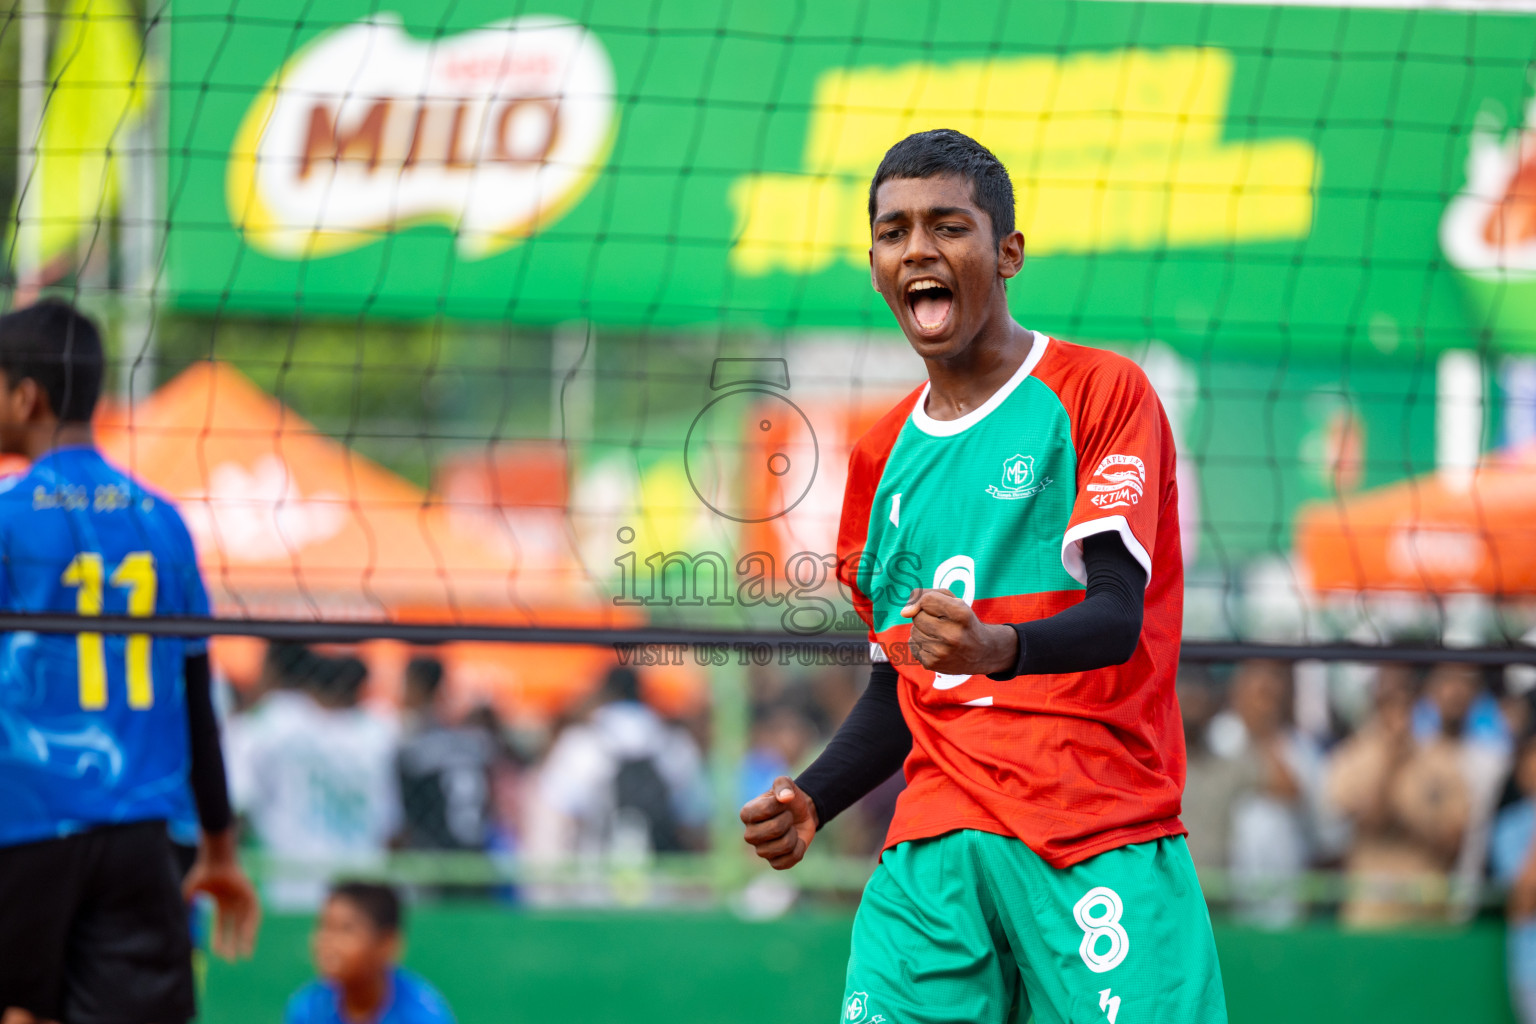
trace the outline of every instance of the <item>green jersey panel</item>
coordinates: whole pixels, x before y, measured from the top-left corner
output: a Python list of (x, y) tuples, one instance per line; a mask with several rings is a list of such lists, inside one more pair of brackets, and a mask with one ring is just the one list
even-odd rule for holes
[(871, 599), (873, 627), (877, 634), (903, 622), (900, 612), (913, 587), (947, 587), (964, 601), (1084, 589), (1062, 566), (1062, 544), (1076, 497), (1077, 463), (1069, 416), (1054, 390), (1029, 375), (996, 407), (958, 433), (936, 437), (908, 418), (891, 450), (871, 508), (865, 555), (858, 576), (859, 588)]

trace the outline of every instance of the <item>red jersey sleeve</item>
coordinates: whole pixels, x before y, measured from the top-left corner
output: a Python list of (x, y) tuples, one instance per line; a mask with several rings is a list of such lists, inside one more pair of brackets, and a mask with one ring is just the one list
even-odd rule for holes
[(887, 661), (884, 649), (875, 641), (872, 601), (860, 588), (858, 577), (868, 540), (872, 504), (892, 448), (922, 389), (918, 387), (885, 415), (854, 445), (850, 455), (837, 541), (837, 577), (844, 586), (857, 613), (868, 628), (873, 661)]
[(879, 481), (879, 473), (863, 443), (853, 447), (850, 457), (837, 540), (837, 576), (847, 591), (858, 615), (872, 631), (872, 607), (869, 597), (860, 589), (858, 576), (867, 542), (871, 503)]
[(1172, 463), (1172, 439), (1160, 401), (1141, 369), (1129, 360), (1117, 357), (1098, 362), (1089, 372), (1071, 412), (1077, 461), (1077, 491), (1068, 527), (1063, 538), (1062, 560), (1065, 570), (1081, 583), (1087, 583), (1081, 544), (1086, 537), (1105, 532), (1116, 532), (1151, 580), (1162, 495)]

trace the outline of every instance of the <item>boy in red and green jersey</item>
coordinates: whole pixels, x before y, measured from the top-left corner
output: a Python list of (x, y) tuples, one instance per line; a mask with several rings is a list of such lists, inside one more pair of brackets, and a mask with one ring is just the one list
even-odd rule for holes
[(901, 766), (908, 782), (856, 919), (841, 1020), (846, 1024), (1036, 1020), (1225, 1022), (1225, 1004), (1209, 919), (1178, 820), (1186, 760), (1174, 685), (1181, 631), (1183, 587), (1173, 441), (1158, 398), (1138, 366), (1123, 357), (1049, 338), (1012, 321), (1004, 288), (1024, 262), (1007, 173), (988, 150), (958, 132), (939, 130), (912, 135), (888, 152), (870, 187), (871, 276), (929, 371), (929, 380), (889, 412), (857, 445), (851, 457), (838, 545), (840, 576), (870, 632), (873, 669), (869, 686), (821, 757), (795, 781), (784, 777), (742, 809), (747, 841), (777, 869), (797, 864), (818, 828)]
[(1186, 832), (1177, 817), (1184, 778), (1184, 743), (1173, 689), (1180, 641), (1183, 585), (1173, 444), (1162, 408), (1140, 368), (1125, 358), (1034, 334), (1028, 358), (988, 403), (959, 420), (937, 421), (923, 413), (927, 384), (902, 401), (858, 443), (851, 458), (838, 549), (860, 615), (869, 623), (877, 659), (905, 650), (912, 623), (901, 614), (913, 586), (951, 589), (985, 622), (1015, 623), (1043, 619), (1082, 601), (1086, 582), (1082, 545), (1093, 534), (1116, 534), (1147, 575), (1143, 627), (1131, 660), (1093, 671), (1031, 676), (1027, 684), (997, 682), (984, 675), (944, 676), (898, 654), (902, 711), (914, 738), (906, 782), (885, 846), (971, 827), (1021, 838), (1054, 867), (1063, 867), (1117, 846)]

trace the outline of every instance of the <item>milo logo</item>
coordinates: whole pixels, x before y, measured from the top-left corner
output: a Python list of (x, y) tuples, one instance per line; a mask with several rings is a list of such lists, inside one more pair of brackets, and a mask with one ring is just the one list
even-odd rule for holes
[(1449, 263), (1458, 271), (1476, 325), (1495, 328), (1495, 338), (1504, 350), (1536, 350), (1536, 107), (1526, 110), (1525, 123), (1502, 132), (1480, 127), (1471, 134), (1465, 188), (1448, 204), (1440, 226), (1440, 243)]
[(610, 59), (593, 32), (562, 18), (528, 16), (437, 39), (418, 40), (406, 32), (397, 16), (383, 15), (319, 35), (279, 69), (245, 114), (230, 154), (226, 182), (229, 214), (251, 245), (269, 255), (294, 259), (345, 251), (412, 224), (439, 223), (456, 230), (459, 253), (470, 258), (491, 255), (546, 227), (579, 200), (606, 159), (614, 131), (614, 74)]

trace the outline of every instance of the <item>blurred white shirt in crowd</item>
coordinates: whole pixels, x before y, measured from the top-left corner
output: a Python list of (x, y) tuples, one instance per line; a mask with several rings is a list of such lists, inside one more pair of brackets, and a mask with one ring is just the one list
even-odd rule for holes
[(586, 721), (570, 726), (558, 736), (538, 774), (537, 796), (544, 809), (564, 818), (563, 822), (544, 821), (530, 838), (530, 855), (549, 857), (573, 854), (593, 855), (612, 852), (616, 840), (622, 845), (624, 836), (614, 836), (615, 786), (617, 773), (625, 762), (650, 760), (669, 792), (672, 811), (679, 825), (694, 826), (707, 822), (709, 811), (707, 784), (699, 748), (687, 731), (666, 722), (646, 705), (629, 700), (599, 706)]
[[(1302, 876), (1314, 859), (1332, 855), (1342, 849), (1346, 829), (1323, 798), (1326, 760), (1315, 742), (1304, 733), (1290, 728), (1284, 732), (1278, 751), (1298, 791), (1296, 800), (1282, 800), (1256, 787), (1238, 795), (1232, 809), (1229, 855), (1232, 880), (1238, 889), (1238, 915), (1246, 921), (1268, 927), (1283, 927), (1298, 921), (1303, 910), (1298, 887)], [(1222, 711), (1212, 720), (1206, 738), (1213, 752), (1231, 762), (1259, 757), (1242, 719), (1230, 711)], [(1262, 778), (1263, 771), (1255, 767), (1254, 778)]]
[[(265, 850), (278, 859), (359, 864), (383, 855), (401, 820), (394, 759), (399, 733), (394, 722), (366, 708), (326, 709), (302, 692), (280, 691), (269, 694), (250, 713), (232, 719), (229, 726), (230, 781), (235, 807), (247, 816)], [(277, 905), (292, 907), (316, 907), (323, 896), (323, 879), (333, 872), (321, 870), (314, 879), (274, 879), (265, 895)]]

